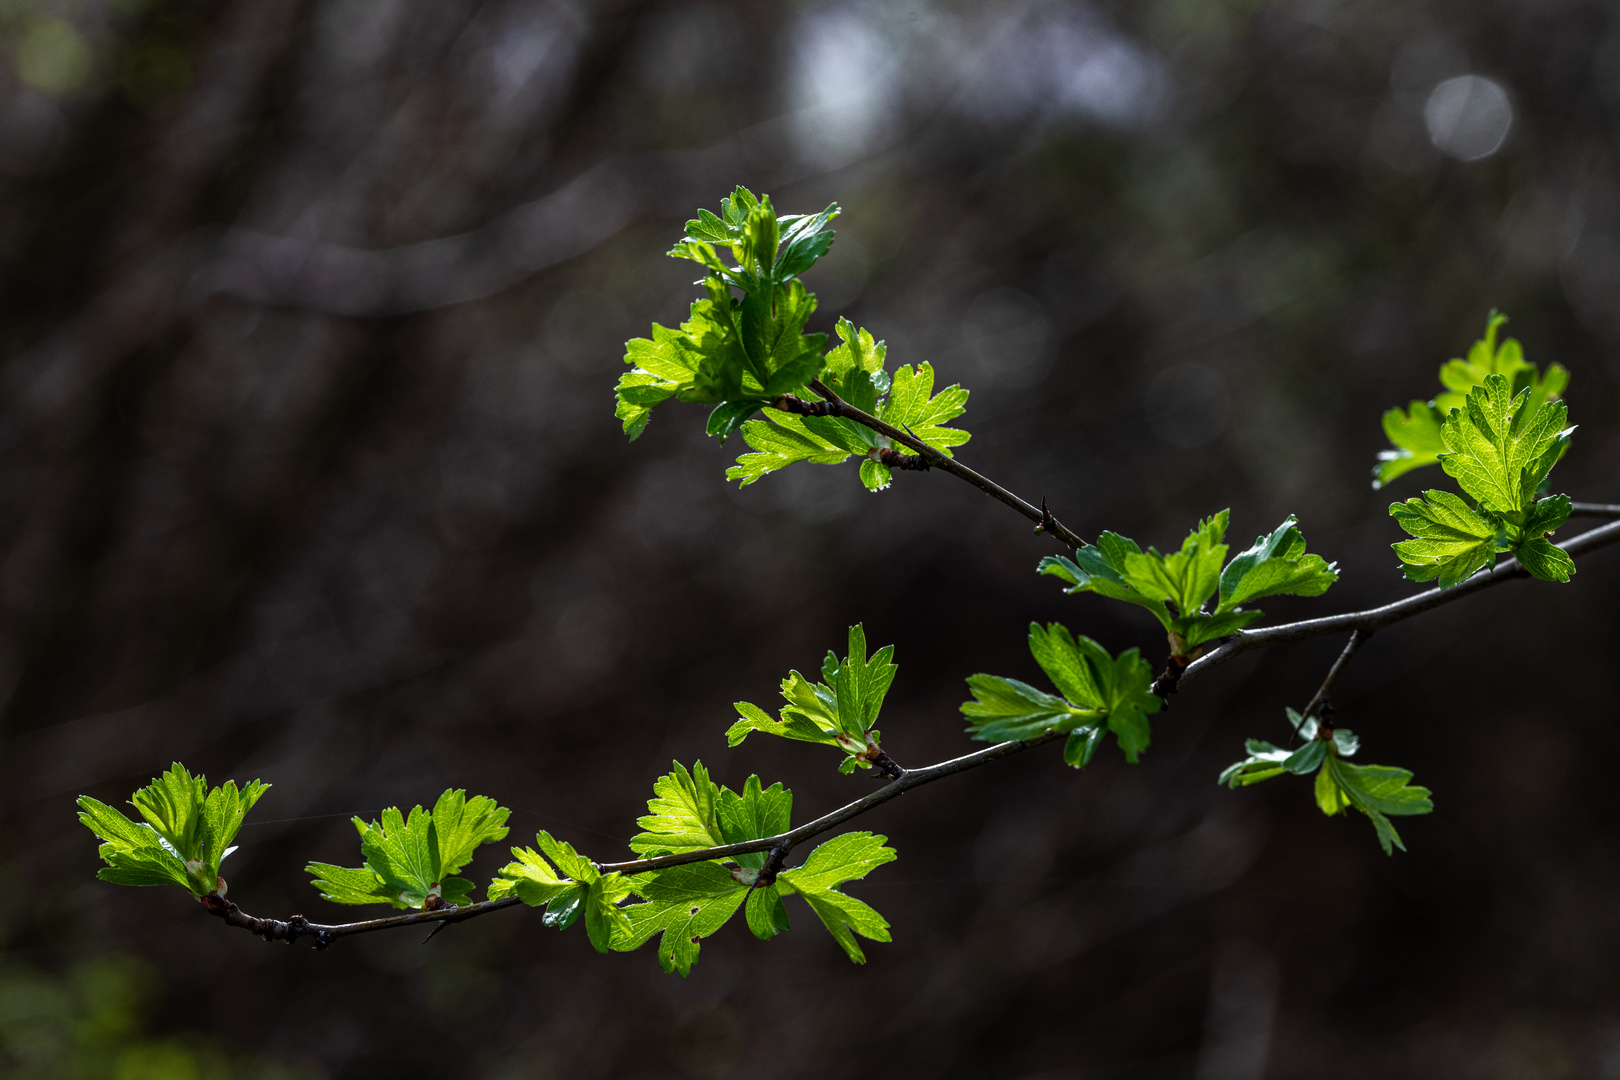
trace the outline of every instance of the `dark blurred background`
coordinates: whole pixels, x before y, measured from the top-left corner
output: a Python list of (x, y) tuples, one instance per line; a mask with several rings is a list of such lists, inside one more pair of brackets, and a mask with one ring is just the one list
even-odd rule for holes
[[(601, 859), (621, 857), (656, 774), (699, 757), (735, 787), (753, 770), (793, 787), (801, 821), (871, 789), (824, 751), (760, 738), (725, 749), (732, 700), (770, 704), (788, 668), (811, 669), (857, 619), (902, 665), (881, 726), (895, 758), (914, 765), (969, 750), (956, 709), (975, 670), (1038, 679), (1023, 638), (1032, 617), (1164, 656), (1152, 621), (1031, 572), (1057, 545), (950, 476), (907, 474), (873, 497), (848, 467), (799, 466), (739, 493), (697, 407), (665, 406), (633, 446), (610, 415), (624, 338), (684, 317), (694, 270), (663, 257), (683, 221), (742, 181), (794, 212), (843, 203), (834, 252), (806, 279), (822, 298), (815, 330), (844, 312), (889, 342), (891, 364), (925, 361), (972, 390), (963, 458), (1091, 536), (1102, 528), (1173, 546), (1197, 517), (1230, 505), (1238, 545), (1292, 513), (1344, 577), (1326, 599), (1266, 602), (1275, 619), (1404, 597), (1386, 505), (1444, 479), (1432, 470), (1371, 490), (1382, 409), (1437, 392), (1435, 372), (1503, 308), (1532, 360), (1570, 367), (1575, 446), (1555, 480), (1578, 499), (1619, 501), (1620, 11), (1597, 0), (702, 3), (565, 0), (8, 0), (0, 10), (0, 866), (0, 1072), (21, 1077), (864, 1077), (1620, 1077), (1620, 815), (1614, 800), (1617, 552), (1592, 555), (1569, 587), (1515, 583), (1376, 636), (1342, 682), (1337, 720), (1364, 736), (1364, 760), (1406, 766), (1435, 791), (1436, 814), (1399, 822), (1411, 852), (1386, 859), (1364, 819), (1324, 819), (1302, 780), (1231, 793), (1214, 784), (1247, 735), (1280, 740), (1342, 643), (1330, 639), (1244, 657), (1177, 696), (1138, 767), (1109, 750), (1083, 775), (1039, 751), (912, 794), (865, 819), (901, 857), (852, 889), (893, 920), (895, 940), (855, 968), (801, 907), (792, 932), (767, 946), (735, 924), (707, 943), (689, 980), (661, 974), (651, 951), (603, 958), (520, 910), (423, 936), (352, 938), (321, 955), (226, 930), (178, 892), (97, 883), (95, 843), (72, 815), (78, 793), (118, 802), (177, 757), (212, 778), (273, 781), (227, 867), (232, 896), (257, 915), (354, 916), (316, 898), (301, 865), (358, 858), (348, 818), (462, 786), (513, 806), (513, 842), (549, 828)], [(486, 881), (505, 853), (488, 848), (471, 870)]]

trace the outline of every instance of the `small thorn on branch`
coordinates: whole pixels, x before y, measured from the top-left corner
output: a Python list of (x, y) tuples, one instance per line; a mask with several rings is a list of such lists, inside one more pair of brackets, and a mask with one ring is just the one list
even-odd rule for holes
[(1036, 533), (1048, 533), (1058, 529), (1058, 523), (1048, 508), (1046, 500), (1043, 494), (1040, 505), (1040, 520), (1035, 529)]

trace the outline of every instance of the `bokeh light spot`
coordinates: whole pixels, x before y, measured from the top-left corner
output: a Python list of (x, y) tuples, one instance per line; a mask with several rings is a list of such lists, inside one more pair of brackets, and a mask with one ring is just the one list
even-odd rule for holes
[(1448, 79), (1438, 84), (1430, 95), (1424, 109), (1425, 121), (1432, 144), (1447, 155), (1466, 161), (1480, 160), (1497, 152), (1505, 141), (1513, 120), (1513, 110), (1504, 87), (1492, 80), (1476, 75), (1466, 75)]

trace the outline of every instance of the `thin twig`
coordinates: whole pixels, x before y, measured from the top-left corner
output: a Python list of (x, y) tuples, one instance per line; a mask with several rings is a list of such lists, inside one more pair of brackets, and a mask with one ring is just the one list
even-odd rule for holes
[[(951, 473), (1020, 513), (1035, 523), (1038, 531), (1051, 534), (1073, 549), (1083, 546), (1084, 540), (1056, 520), (1044, 506), (1037, 507), (979, 473), (910, 434), (871, 415), (845, 401), (819, 380), (810, 381), (809, 388), (825, 400), (818, 403), (807, 403), (781, 398), (772, 407), (801, 414), (837, 416), (865, 426), (910, 449), (930, 467)], [(809, 408), (793, 408), (795, 404)]]
[[(1354, 633), (1307, 710), (1318, 708), (1354, 651), (1371, 632), (1506, 581), (1529, 576), (1511, 558), (1447, 590), (1433, 589), (1404, 600), (1363, 611), (1242, 632), (1186, 668), (1182, 683), (1244, 652), (1347, 630)], [(914, 788), (1065, 737), (1064, 733), (1053, 732), (1033, 739), (1004, 742), (967, 755), (922, 768), (908, 770), (884, 787), (798, 828), (774, 836), (647, 859), (595, 864), (602, 873), (642, 874), (684, 864), (721, 859), (752, 852), (769, 851), (785, 856), (793, 847), (893, 799)], [(316, 948), (324, 948), (339, 937), (437, 922), (460, 922), (522, 903), (516, 896), (464, 906), (335, 925), (314, 924), (297, 915), (286, 921), (256, 918), (241, 911), (235, 903), (215, 894), (202, 899), (205, 907), (230, 925), (238, 926), (267, 939), (294, 942), (305, 935), (316, 939)], [(1620, 541), (1619, 520), (1578, 535), (1559, 546), (1573, 558)]]
[(1328, 705), (1331, 688), (1347, 666), (1350, 659), (1372, 633), (1358, 629), (1353, 631), (1343, 650), (1330, 669), (1316, 693), (1307, 705), (1302, 714), (1307, 719), (1317, 715)]

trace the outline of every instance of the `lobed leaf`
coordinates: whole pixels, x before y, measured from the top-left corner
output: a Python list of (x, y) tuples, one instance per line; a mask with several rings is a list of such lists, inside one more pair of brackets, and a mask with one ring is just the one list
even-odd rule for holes
[(779, 879), (805, 900), (853, 962), (864, 963), (865, 957), (854, 935), (883, 943), (891, 940), (888, 922), (870, 906), (838, 889), (845, 882), (862, 878), (879, 866), (894, 860), (897, 856), (893, 849), (886, 846), (887, 837), (866, 832), (856, 832), (841, 835), (817, 847), (802, 866), (781, 872)]
[(830, 650), (823, 663), (823, 682), (815, 684), (795, 670), (780, 686), (786, 703), (778, 719), (772, 719), (764, 710), (745, 702), (734, 703), (740, 717), (727, 732), (728, 745), (736, 746), (755, 730), (787, 738), (839, 747), (846, 754), (843, 771), (871, 767), (870, 754), (879, 748), (879, 733), (874, 729), (881, 707), (898, 667), (892, 663), (893, 646), (885, 646), (868, 658), (863, 624), (849, 627), (847, 655), (842, 661)]
[(479, 846), (506, 838), (510, 811), (484, 795), (467, 799), (464, 789), (449, 789), (440, 796), (431, 812), (417, 805), (406, 816), (397, 806), (384, 809), (377, 820), (369, 823), (359, 817), (351, 819), (361, 839), (362, 868), (346, 868), (323, 862), (311, 862), (305, 869), (316, 876), (312, 883), (328, 901), (345, 904), (386, 903), (402, 910), (465, 904), (470, 898), (473, 882), (455, 875), (470, 861)]
[(1151, 693), (1152, 670), (1134, 648), (1113, 659), (1095, 640), (1075, 635), (1056, 622), (1044, 628), (1032, 622), (1029, 635), (1031, 653), (1064, 697), (1049, 695), (1017, 680), (978, 673), (966, 680), (976, 699), (961, 706), (973, 738), (990, 741), (1033, 738), (1051, 731), (1076, 733), (1065, 750), (1065, 760), (1079, 768), (1090, 762), (1099, 736), (1081, 729), (1112, 730), (1128, 760), (1134, 763), (1151, 740), (1147, 716), (1162, 707), (1160, 699)]
[(124, 885), (178, 885), (199, 897), (224, 889), (219, 871), (246, 814), (270, 786), (255, 779), (240, 790), (232, 780), (210, 790), (205, 776), (193, 776), (177, 761), (170, 769), (133, 794), (130, 801), (144, 820), (139, 824), (112, 807), (86, 796), (78, 797), (79, 821), (104, 841), (97, 851), (107, 865), (97, 871), (100, 879)]
[(1447, 448), (1441, 438), (1441, 429), (1453, 409), (1462, 409), (1475, 387), (1482, 387), (1493, 374), (1507, 379), (1513, 394), (1526, 393), (1527, 416), (1535, 414), (1547, 402), (1559, 398), (1567, 387), (1570, 373), (1554, 362), (1543, 375), (1524, 358), (1521, 344), (1510, 338), (1497, 345), (1497, 333), (1507, 318), (1492, 310), (1483, 337), (1474, 343), (1465, 358), (1451, 360), (1440, 369), (1440, 382), (1447, 389), (1430, 402), (1413, 401), (1407, 411), (1392, 409), (1385, 413), (1382, 425), (1394, 448), (1380, 453), (1374, 476), (1375, 489), (1416, 468), (1437, 463)]
[(1392, 504), (1388, 510), (1400, 526), (1415, 538), (1392, 545), (1409, 580), (1424, 582), (1438, 579), (1441, 588), (1449, 588), (1494, 562), (1498, 538), (1498, 528), (1456, 494), (1431, 489), (1423, 497)]
[(1453, 410), (1441, 431), (1448, 452), (1440, 454), (1441, 467), (1485, 510), (1507, 516), (1517, 516), (1532, 505), (1537, 488), (1564, 451), (1572, 429), (1566, 428), (1567, 408), (1559, 401), (1535, 410), (1530, 409), (1528, 389), (1515, 396), (1506, 377), (1494, 373), (1470, 392), (1463, 407)]
[(1305, 553), (1306, 543), (1293, 515), (1289, 515), (1271, 534), (1258, 537), (1253, 546), (1233, 558), (1220, 573), (1218, 613), (1231, 611), (1244, 603), (1269, 596), (1285, 594), (1313, 597), (1321, 595), (1338, 580), (1336, 564), (1330, 564), (1317, 555)]
[(675, 854), (715, 846), (726, 842), (720, 823), (718, 806), (722, 789), (711, 780), (708, 772), (701, 762), (696, 762), (690, 771), (678, 762), (673, 762), (673, 771), (654, 782), (655, 797), (648, 802), (649, 814), (638, 819), (638, 824), (644, 831), (630, 840), (629, 849), (641, 855)]

